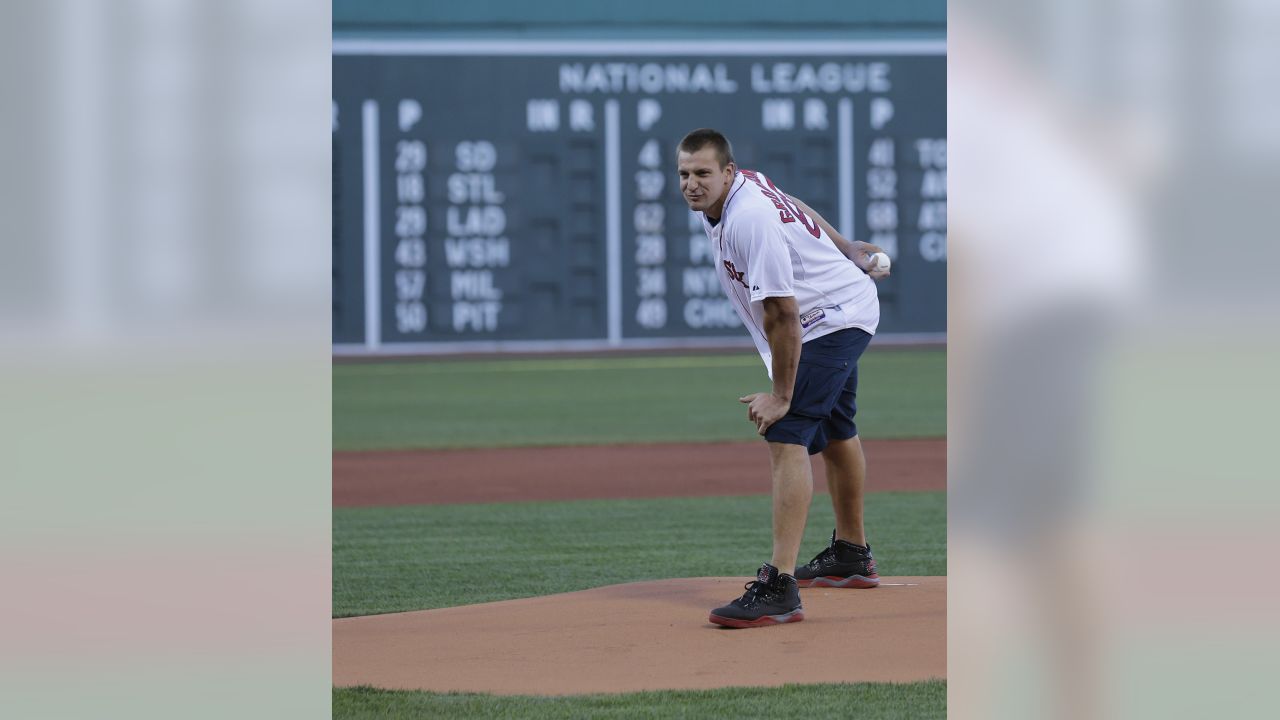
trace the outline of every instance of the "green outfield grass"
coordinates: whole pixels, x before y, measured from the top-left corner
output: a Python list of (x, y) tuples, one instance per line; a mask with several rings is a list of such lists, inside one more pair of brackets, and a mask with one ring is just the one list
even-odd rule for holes
[[(335, 509), (333, 517), (333, 615), (341, 617), (444, 607), (578, 590), (625, 582), (678, 577), (749, 576), (768, 558), (770, 546), (770, 497), (764, 496), (550, 502)], [(868, 494), (866, 506), (871, 541), (882, 575), (946, 575), (945, 492)], [(802, 548), (803, 561), (827, 544), (834, 521), (827, 495), (816, 495)]]
[[(333, 449), (346, 450), (749, 440), (757, 438), (737, 397), (770, 387), (764, 368), (755, 352), (737, 355), (712, 355), (464, 361), (460, 360), (340, 364), (333, 367)], [(860, 362), (859, 429), (865, 438), (941, 437), (945, 435), (945, 350), (880, 350), (873, 347)]]
[(926, 720), (946, 717), (946, 682), (938, 681), (896, 684), (884, 683), (794, 685), (773, 688), (740, 687), (703, 691), (676, 691), (548, 697), (394, 691), (364, 687), (333, 689), (333, 718), (394, 720), (401, 718), (518, 718), (534, 720), (558, 718), (653, 718), (796, 717), (814, 718), (855, 717), (864, 720)]

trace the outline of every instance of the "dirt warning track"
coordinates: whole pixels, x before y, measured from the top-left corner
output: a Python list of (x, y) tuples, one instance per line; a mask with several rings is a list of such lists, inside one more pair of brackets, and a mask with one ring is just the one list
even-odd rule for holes
[[(770, 492), (768, 448), (763, 441), (743, 443), (665, 444), (485, 449), (336, 452), (333, 456), (333, 506), (340, 507), (620, 498), (651, 498), (755, 494)], [(946, 490), (946, 439), (922, 440), (864, 440), (869, 472), (868, 492)], [(825, 472), (820, 458), (814, 458), (815, 491), (825, 492)]]

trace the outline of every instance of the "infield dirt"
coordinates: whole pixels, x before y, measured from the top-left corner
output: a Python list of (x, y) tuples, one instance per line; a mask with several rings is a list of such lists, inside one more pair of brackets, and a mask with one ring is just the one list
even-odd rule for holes
[(370, 685), (384, 688), (545, 695), (832, 682), (904, 682), (946, 677), (945, 577), (884, 577), (884, 583), (911, 583), (866, 590), (802, 589), (805, 621), (744, 631), (720, 628), (707, 622), (707, 610), (741, 593), (742, 578), (692, 578), (626, 584), (556, 595), (452, 608), (333, 620), (333, 683), (338, 686)]

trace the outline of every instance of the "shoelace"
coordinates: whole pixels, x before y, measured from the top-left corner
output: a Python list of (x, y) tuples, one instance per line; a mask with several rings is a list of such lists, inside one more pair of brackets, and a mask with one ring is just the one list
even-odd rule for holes
[(815, 569), (826, 563), (832, 563), (836, 562), (835, 549), (829, 546), (823, 550), (812, 560), (807, 564), (811, 567)]
[(769, 589), (769, 585), (758, 580), (754, 580), (744, 584), (745, 592), (738, 602), (745, 607), (749, 607), (758, 601)]

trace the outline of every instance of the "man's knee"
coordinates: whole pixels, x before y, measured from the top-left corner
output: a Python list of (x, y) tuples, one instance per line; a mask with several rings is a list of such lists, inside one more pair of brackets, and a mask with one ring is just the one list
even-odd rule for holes
[(833, 439), (828, 442), (822, 453), (824, 457), (829, 458), (843, 457), (851, 453), (855, 453), (861, 450), (859, 437), (856, 434), (851, 437), (840, 439)]
[(774, 441), (770, 440), (768, 444), (772, 456), (777, 457), (792, 455), (799, 455), (807, 458), (808, 452), (806, 446), (795, 442), (783, 441)]

